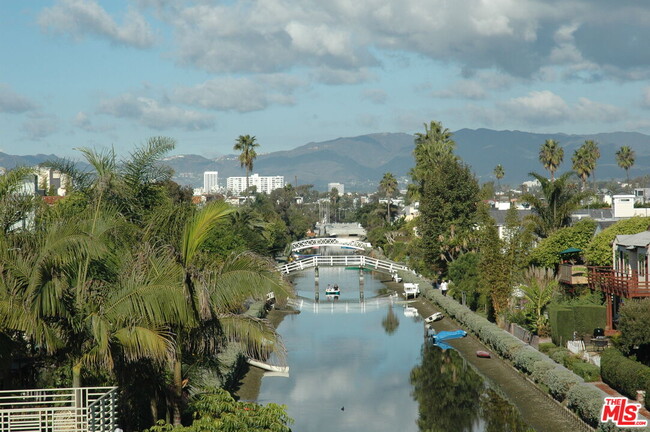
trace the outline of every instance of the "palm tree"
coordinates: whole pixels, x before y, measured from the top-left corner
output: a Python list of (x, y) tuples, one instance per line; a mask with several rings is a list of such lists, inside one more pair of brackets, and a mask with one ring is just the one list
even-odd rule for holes
[(30, 177), (35, 181), (35, 174), (33, 168), (23, 167), (18, 167), (8, 171), (3, 175), (0, 176), (0, 228), (2, 233), (6, 235), (13, 226), (18, 222), (26, 219), (29, 212), (33, 209), (36, 204), (33, 193), (23, 193), (22, 189), (26, 179)]
[(392, 173), (386, 172), (380, 182), (379, 189), (384, 195), (387, 199), (387, 222), (390, 223), (391, 219), (391, 212), (390, 208), (391, 202), (391, 198), (394, 196), (398, 189), (398, 183), (396, 179)]
[(260, 144), (256, 142), (256, 137), (248, 135), (240, 135), (237, 140), (233, 148), (235, 150), (240, 151), (239, 159), (241, 167), (246, 169), (246, 188), (248, 191), (249, 185), (249, 174), (253, 168), (253, 163), (257, 156), (255, 149)]
[(584, 145), (577, 149), (576, 149), (572, 158), (573, 169), (578, 175), (582, 182), (582, 190), (584, 191), (586, 188), (586, 183), (587, 179), (591, 174), (595, 166), (595, 163), (592, 158), (593, 156)]
[(503, 166), (500, 164), (498, 164), (494, 169), (494, 171), (493, 172), (497, 180), (498, 184), (498, 188), (500, 191), (500, 180), (504, 177), (505, 173)]
[(540, 149), (539, 156), (539, 160), (550, 173), (552, 182), (554, 179), (554, 174), (563, 160), (564, 154), (564, 150), (560, 146), (558, 141), (551, 139), (547, 139)]
[(534, 318), (533, 325), (537, 333), (543, 332), (546, 326), (547, 320), (543, 313), (544, 309), (551, 301), (558, 287), (558, 281), (553, 275), (553, 271), (549, 269), (531, 268), (524, 273), (524, 284), (520, 285), (523, 294), (527, 301), (526, 308), (531, 311)]
[(602, 156), (597, 142), (593, 140), (585, 140), (584, 144), (581, 146), (587, 154), (589, 159), (592, 163), (592, 170), (591, 175), (594, 185), (595, 183), (595, 170), (597, 165), (598, 159)]
[(532, 208), (532, 214), (530, 218), (535, 222), (535, 233), (544, 239), (554, 231), (560, 228), (571, 225), (571, 213), (580, 206), (581, 201), (592, 194), (586, 191), (578, 191), (575, 186), (569, 183), (570, 178), (575, 174), (571, 171), (563, 174), (555, 180), (550, 180), (539, 174), (532, 172), (529, 175), (535, 178), (540, 182), (542, 196), (537, 196), (530, 193), (523, 194), (521, 199), (526, 202), (530, 203)]
[(626, 171), (627, 180), (628, 188), (630, 183), (629, 176), (629, 169), (634, 165), (635, 161), (635, 152), (628, 146), (622, 146), (616, 153), (616, 158), (618, 166)]

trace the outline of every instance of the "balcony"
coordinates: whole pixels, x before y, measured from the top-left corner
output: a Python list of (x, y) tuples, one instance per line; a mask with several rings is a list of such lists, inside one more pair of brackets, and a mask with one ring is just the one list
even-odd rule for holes
[(0, 391), (0, 432), (13, 432), (18, 431), (43, 432), (112, 432), (117, 428), (116, 409), (116, 403), (117, 387), (86, 387), (84, 388), (47, 389), (35, 389)]
[(587, 269), (586, 265), (564, 264), (560, 264), (558, 271), (559, 282), (569, 285), (584, 285), (588, 284)]
[(606, 267), (588, 267), (588, 284), (590, 289), (598, 290), (624, 298), (633, 298), (650, 297), (650, 282), (644, 277), (640, 277), (636, 271), (626, 272), (618, 271), (608, 266)]

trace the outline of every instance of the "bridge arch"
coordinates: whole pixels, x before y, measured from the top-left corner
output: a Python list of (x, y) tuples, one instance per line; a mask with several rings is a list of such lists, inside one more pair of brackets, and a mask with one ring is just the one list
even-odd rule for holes
[(372, 247), (371, 243), (358, 240), (332, 237), (321, 237), (319, 238), (313, 238), (292, 242), (290, 247), (292, 252), (296, 252), (305, 249), (326, 246), (336, 246), (344, 248), (348, 248), (358, 250), (365, 250)]
[(339, 267), (356, 267), (365, 268), (389, 274), (394, 274), (398, 271), (413, 271), (405, 265), (386, 260), (381, 260), (361, 255), (335, 255), (333, 256), (314, 256), (279, 265), (278, 270), (285, 274), (289, 274), (293, 272), (300, 271), (311, 268), (324, 266)]

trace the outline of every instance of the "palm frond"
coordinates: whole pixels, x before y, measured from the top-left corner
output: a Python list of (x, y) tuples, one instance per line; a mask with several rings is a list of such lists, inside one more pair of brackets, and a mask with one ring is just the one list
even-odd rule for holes
[(218, 201), (207, 205), (195, 214), (194, 216), (185, 226), (182, 238), (181, 251), (181, 257), (183, 264), (186, 268), (191, 263), (197, 252), (208, 237), (213, 228), (228, 215), (235, 210), (223, 201)]

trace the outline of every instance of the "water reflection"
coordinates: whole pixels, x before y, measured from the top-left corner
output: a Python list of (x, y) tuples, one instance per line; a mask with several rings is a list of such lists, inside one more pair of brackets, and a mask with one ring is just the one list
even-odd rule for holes
[(383, 318), (382, 322), (382, 326), (387, 334), (392, 335), (396, 330), (399, 325), (399, 320), (396, 314), (394, 313), (392, 305), (389, 305), (387, 315)]
[(435, 432), (449, 431), (468, 432), (472, 431), (507, 432), (524, 432), (530, 430), (514, 407), (486, 384), (480, 375), (454, 350), (445, 350), (426, 342), (422, 349), (422, 363), (412, 369), (410, 379), (413, 388), (412, 395), (419, 405), (417, 424), (420, 431)]
[[(313, 272), (304, 272), (294, 279), (299, 298), (295, 306), (302, 311), (297, 315), (287, 315), (278, 328), (286, 346), (291, 373), (288, 378), (264, 377), (257, 401), (287, 404), (289, 415), (295, 419), (292, 429), (298, 432), (365, 432), (413, 432), (429, 430), (466, 431), (500, 430), (518, 432), (526, 429), (508, 428), (510, 424), (519, 425), (518, 421), (497, 422), (508, 417), (506, 401), (494, 398), (476, 372), (464, 363), (457, 352), (451, 350), (444, 352), (425, 343), (424, 322), (409, 305), (390, 304), (393, 300), (382, 291), (381, 276), (366, 275), (364, 282), (365, 303), (359, 303), (359, 272), (324, 268), (320, 271), (322, 302), (313, 301), (315, 288)], [(339, 300), (325, 301), (323, 285), (338, 283), (342, 288)], [(492, 408), (498, 412), (492, 421)]]

